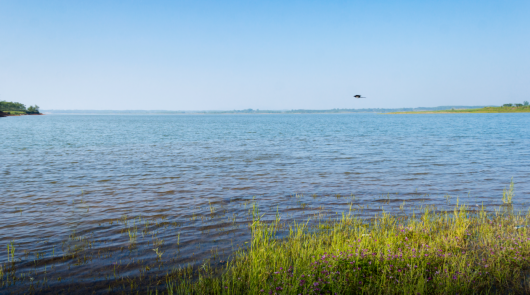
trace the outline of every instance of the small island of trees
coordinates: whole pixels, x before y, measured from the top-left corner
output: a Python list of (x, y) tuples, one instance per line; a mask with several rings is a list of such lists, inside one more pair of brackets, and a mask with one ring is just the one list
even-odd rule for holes
[(39, 108), (40, 107), (36, 105), (27, 107), (24, 104), (16, 102), (0, 101), (0, 117), (10, 116), (25, 115), (40, 115)]

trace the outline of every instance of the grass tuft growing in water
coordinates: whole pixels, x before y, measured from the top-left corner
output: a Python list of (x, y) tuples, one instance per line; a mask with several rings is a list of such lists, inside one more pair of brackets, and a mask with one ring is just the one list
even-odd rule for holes
[(318, 230), (309, 230), (306, 223), (296, 223), (291, 226), (289, 236), (279, 240), (276, 235), (279, 218), (271, 223), (263, 222), (257, 213), (252, 225), (252, 238), (249, 249), (238, 252), (223, 274), (217, 276), (202, 271), (197, 282), (168, 282), (167, 287), (170, 294), (174, 292), (200, 294), (468, 294), (499, 293), (528, 294), (530, 290), (528, 275), (530, 263), (530, 234), (527, 226), (530, 215), (522, 216), (509, 211), (488, 214), (483, 210), (473, 212), (463, 205), (457, 205), (453, 212), (436, 213), (426, 210), (420, 215), (405, 219), (384, 214), (367, 224), (349, 213), (338, 219), (319, 224)]
[(502, 200), (504, 204), (512, 204), (512, 200), (515, 195), (514, 190), (514, 186), (513, 177), (512, 179), (508, 190), (504, 189), (503, 190), (503, 196)]

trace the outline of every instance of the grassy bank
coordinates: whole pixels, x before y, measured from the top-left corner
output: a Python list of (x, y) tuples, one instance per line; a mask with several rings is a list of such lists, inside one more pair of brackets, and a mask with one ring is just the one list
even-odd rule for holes
[(12, 116), (22, 115), (26, 115), (26, 112), (24, 111), (2, 111), (6, 114)]
[(421, 111), (399, 112), (392, 112), (386, 114), (437, 114), (460, 113), (523, 113), (530, 112), (530, 106), (521, 106), (519, 107), (486, 107), (478, 109), (455, 109), (451, 110), (431, 111)]
[(16, 102), (0, 101), (0, 112), (3, 112), (2, 116), (5, 116), (6, 113), (9, 116), (13, 116), (30, 114), (34, 115), (36, 114), (40, 114), (39, 110), (39, 106), (35, 105), (36, 106), (30, 106), (26, 108), (24, 104)]
[(44, 115), (41, 113), (31, 113), (20, 111), (3, 111), (4, 116), (16, 116), (33, 115)]
[(507, 211), (489, 215), (483, 210), (474, 213), (464, 206), (457, 206), (453, 212), (434, 213), (427, 210), (420, 215), (411, 218), (383, 215), (367, 224), (351, 215), (344, 215), (342, 219), (320, 224), (318, 231), (311, 231), (303, 224), (293, 224), (289, 236), (281, 241), (274, 238), (277, 222), (268, 224), (256, 219), (252, 225), (253, 235), (249, 250), (239, 252), (222, 276), (216, 276), (205, 266), (201, 271), (200, 279), (193, 283), (175, 280), (169, 282), (168, 293), (223, 294), (476, 294), (499, 293), (529, 294), (530, 282), (527, 273), (530, 262), (530, 235), (527, 226), (530, 215), (514, 215)]
[[(113, 264), (115, 275), (86, 286), (72, 281), (66, 287), (59, 285), (61, 278), (54, 275), (54, 267), (44, 268), (43, 276), (37, 276), (37, 268), (27, 273), (17, 273), (14, 243), (7, 245), (8, 263), (1, 265), (0, 274), (3, 291), (15, 293), (70, 294), (76, 290), (93, 291), (115, 294), (530, 294), (530, 232), (528, 227), (530, 214), (516, 214), (510, 204), (513, 193), (513, 184), (503, 197), (504, 205), (489, 213), (483, 208), (458, 205), (451, 212), (439, 212), (430, 207), (413, 215), (381, 215), (368, 220), (357, 218), (351, 210), (340, 217), (290, 224), (287, 236), (279, 236), (285, 225), (278, 214), (274, 220), (264, 221), (255, 204), (250, 212), (252, 236), (244, 248), (234, 253), (231, 258), (220, 267), (215, 257), (205, 260), (201, 266), (177, 265), (170, 271), (155, 275), (151, 274), (162, 255), (155, 242), (152, 247), (157, 256), (156, 261), (138, 261), (143, 271), (130, 271), (124, 276), (116, 275), (119, 264)], [(83, 256), (75, 257), (83, 267), (92, 267), (82, 262), (93, 258)], [(59, 255), (52, 260), (63, 261)], [(76, 255), (70, 252), (66, 256)]]

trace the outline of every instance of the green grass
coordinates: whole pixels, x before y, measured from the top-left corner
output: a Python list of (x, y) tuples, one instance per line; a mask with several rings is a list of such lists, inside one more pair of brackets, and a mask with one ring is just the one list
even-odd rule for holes
[(169, 282), (168, 293), (197, 294), (477, 294), (500, 293), (529, 294), (530, 284), (527, 277), (530, 264), (530, 234), (526, 226), (530, 217), (500, 211), (495, 214), (488, 214), (483, 210), (471, 213), (465, 206), (457, 206), (452, 213), (434, 213), (427, 210), (420, 216), (413, 216), (405, 221), (402, 217), (384, 215), (375, 219), (368, 225), (352, 215), (344, 215), (341, 219), (320, 224), (318, 231), (312, 231), (304, 224), (293, 224), (289, 236), (281, 241), (275, 238), (278, 221), (268, 224), (256, 219), (252, 225), (253, 233), (249, 251), (239, 251), (221, 276), (216, 276), (206, 267), (201, 271), (200, 278), (193, 283), (185, 280)]
[[(489, 213), (483, 208), (472, 210), (464, 205), (456, 205), (452, 212), (439, 212), (429, 209), (408, 216), (383, 214), (367, 221), (356, 217), (351, 210), (339, 218), (318, 219), (304, 223), (291, 223), (287, 236), (280, 236), (286, 227), (278, 214), (273, 221), (264, 221), (255, 203), (249, 212), (252, 235), (245, 248), (239, 250), (221, 267), (213, 267), (215, 256), (198, 267), (177, 265), (170, 271), (154, 276), (149, 274), (163, 263), (162, 258), (168, 256), (159, 248), (163, 241), (152, 241), (151, 246), (156, 258), (139, 262), (140, 271), (130, 272), (125, 276), (118, 273), (124, 267), (120, 264), (113, 265), (114, 275), (90, 287), (84, 286), (91, 294), (92, 290), (102, 291), (101, 286), (108, 286), (109, 293), (118, 294), (488, 294), (530, 294), (530, 232), (529, 228), (530, 214), (515, 213), (511, 203), (514, 192), (513, 181), (503, 195), (504, 205)], [(14, 293), (28, 293), (37, 292), (62, 293), (51, 284), (63, 279), (54, 275), (51, 267), (47, 268), (47, 279), (37, 279), (37, 269), (25, 273), (17, 272), (16, 263), (20, 258), (13, 242), (7, 245), (7, 262), (0, 267), (1, 287), (14, 288)], [(131, 250), (142, 234), (157, 236), (148, 230), (150, 223), (142, 219), (127, 220), (125, 215), (119, 222), (124, 225), (123, 234), (129, 237)], [(83, 263), (84, 255), (76, 255), (74, 251), (68, 251), (62, 256), (51, 256), (62, 264), (70, 256), (80, 261), (79, 265), (90, 268), (89, 262)], [(91, 243), (76, 236), (75, 241)], [(75, 290), (77, 285), (68, 285)]]
[(502, 200), (504, 204), (512, 204), (512, 200), (515, 195), (514, 190), (514, 188), (513, 177), (510, 183), (509, 189), (503, 189), (503, 196)]
[(27, 113), (24, 111), (2, 111), (5, 113), (12, 115), (24, 115)]
[(477, 109), (455, 109), (451, 110), (429, 111), (422, 111), (400, 112), (392, 112), (386, 114), (437, 114), (444, 113), (442, 114), (453, 113), (521, 113), (530, 112), (530, 106), (522, 106), (520, 107), (488, 107)]

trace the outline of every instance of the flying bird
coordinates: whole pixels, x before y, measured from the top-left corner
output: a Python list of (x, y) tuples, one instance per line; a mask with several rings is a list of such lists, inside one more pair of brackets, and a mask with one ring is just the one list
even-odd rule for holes
[(358, 99), (361, 98), (365, 98), (367, 97), (363, 97), (360, 95), (354, 95), (354, 97)]

